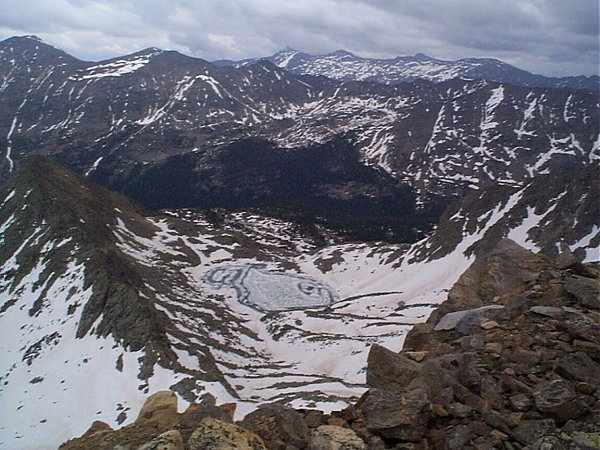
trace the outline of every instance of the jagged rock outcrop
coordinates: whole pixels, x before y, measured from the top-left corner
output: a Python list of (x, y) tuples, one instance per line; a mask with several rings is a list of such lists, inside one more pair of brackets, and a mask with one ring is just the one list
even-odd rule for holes
[[(593, 442), (600, 434), (600, 312), (597, 301), (600, 297), (600, 271), (597, 266), (574, 263), (563, 268), (543, 257), (530, 252), (505, 239), (486, 257), (479, 258), (454, 286), (445, 302), (434, 312), (426, 323), (416, 325), (406, 338), (404, 349), (400, 354), (386, 353), (390, 367), (396, 368), (416, 352), (427, 354), (422, 361), (405, 367), (404, 373), (385, 372), (377, 365), (369, 366), (367, 378), (376, 381), (358, 409), (371, 433), (383, 437), (388, 446), (408, 442), (401, 448), (551, 448), (586, 448), (580, 442)], [(374, 346), (370, 359), (381, 359), (382, 350)], [(380, 379), (390, 376), (387, 387)]]

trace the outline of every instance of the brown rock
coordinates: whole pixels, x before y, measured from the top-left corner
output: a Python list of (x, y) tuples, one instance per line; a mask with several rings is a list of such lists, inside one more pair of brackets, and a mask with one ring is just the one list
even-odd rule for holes
[(444, 406), (437, 404), (433, 404), (432, 407), (434, 414), (440, 417), (448, 417), (449, 415), (448, 411), (444, 407)]
[(523, 417), (523, 413), (518, 412), (520, 413), (500, 414), (499, 418), (507, 425), (512, 428), (513, 428), (518, 425), (521, 421)]
[(491, 439), (494, 441), (504, 441), (508, 440), (508, 435), (498, 430), (492, 430), (490, 434)]
[(305, 448), (308, 443), (309, 431), (308, 427), (300, 413), (292, 409), (278, 405), (265, 405), (247, 415), (241, 423), (242, 426), (256, 433), (268, 444), (278, 439), (287, 444), (292, 445), (300, 449)]
[(419, 351), (423, 349), (429, 342), (432, 335), (433, 328), (434, 324), (430, 323), (415, 324), (407, 335), (405, 339), (403, 349), (411, 351)]
[(540, 363), (540, 352), (534, 351), (520, 348), (515, 350), (508, 354), (508, 360), (515, 363), (524, 368), (528, 369)]
[(536, 408), (543, 413), (556, 419), (561, 422), (565, 422), (570, 419), (576, 419), (585, 413), (584, 407), (577, 397), (573, 384), (564, 380), (559, 379), (543, 383), (536, 387), (534, 394)]
[(345, 420), (345, 421), (350, 422), (355, 421), (358, 417), (358, 413), (356, 407), (353, 405), (348, 405), (347, 407), (342, 410), (335, 413), (335, 416)]
[(96, 420), (92, 424), (88, 430), (87, 430), (83, 436), (87, 437), (105, 433), (113, 431), (113, 429), (109, 425), (104, 422)]
[(222, 416), (226, 421), (233, 422), (237, 405), (234, 403), (224, 403), (226, 404), (219, 405), (218, 408), (220, 411)]
[(316, 410), (309, 410), (311, 411), (306, 411), (304, 415), (304, 420), (306, 424), (309, 428), (315, 428), (323, 424), (322, 420), (323, 418), (324, 413), (322, 411)]
[(480, 388), (480, 396), (490, 404), (493, 408), (498, 409), (503, 408), (505, 403), (503, 395), (501, 395), (500, 388), (498, 384), (492, 376), (486, 373), (481, 379)]
[(475, 354), (465, 353), (460, 360), (457, 373), (458, 379), (460, 383), (467, 387), (471, 389), (475, 387), (479, 386), (481, 379), (481, 375), (478, 368), (477, 369)]
[(512, 408), (518, 411), (524, 411), (530, 408), (533, 403), (527, 395), (521, 393), (510, 397), (509, 400), (511, 404)]
[(370, 350), (367, 361), (367, 372), (366, 377), (368, 385), (373, 388), (395, 390), (402, 388), (408, 385), (410, 381), (421, 373), (421, 366), (417, 363), (402, 355), (391, 351), (375, 343)]
[(327, 419), (327, 425), (339, 427), (342, 427), (347, 426), (347, 422), (343, 419), (338, 417), (329, 417), (331, 418)]
[(252, 432), (235, 425), (212, 418), (208, 417), (202, 420), (188, 441), (190, 450), (268, 450), (261, 438)]
[(177, 404), (177, 395), (171, 391), (159, 391), (149, 397), (145, 402), (136, 419), (136, 423), (142, 423), (156, 427), (156, 428), (165, 430), (170, 428), (178, 421)]
[(372, 388), (361, 408), (368, 431), (376, 432), (384, 437), (412, 441), (418, 441), (423, 437), (430, 414), (428, 395), (427, 390), (419, 389), (391, 392)]

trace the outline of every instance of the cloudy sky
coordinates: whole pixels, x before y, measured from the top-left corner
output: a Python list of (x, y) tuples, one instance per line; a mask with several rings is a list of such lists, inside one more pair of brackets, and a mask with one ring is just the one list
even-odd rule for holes
[(464, 57), (494, 57), (536, 73), (558, 76), (581, 74), (598, 74), (599, 42), (599, 0), (0, 0), (0, 40), (15, 35), (36, 34), (45, 41), (82, 59), (98, 60), (130, 53), (148, 47), (171, 49), (206, 59), (238, 59), (269, 55), (288, 46), (315, 55), (343, 48), (366, 57), (389, 57), (422, 53), (442, 59), (456, 59)]

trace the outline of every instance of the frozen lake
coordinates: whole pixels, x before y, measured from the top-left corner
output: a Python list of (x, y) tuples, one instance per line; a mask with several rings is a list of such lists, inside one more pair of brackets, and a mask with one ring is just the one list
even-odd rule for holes
[(315, 308), (328, 306), (339, 300), (337, 292), (327, 284), (322, 281), (305, 276), (280, 272), (270, 271), (262, 264), (249, 264), (245, 265), (232, 265), (214, 268), (207, 272), (204, 277), (204, 281), (214, 288), (218, 289), (229, 288), (235, 289), (239, 302), (263, 312)]

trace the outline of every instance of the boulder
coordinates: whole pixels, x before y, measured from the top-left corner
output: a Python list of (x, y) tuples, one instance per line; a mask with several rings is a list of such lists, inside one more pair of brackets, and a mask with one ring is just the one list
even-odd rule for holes
[(177, 406), (177, 395), (171, 391), (159, 391), (150, 396), (145, 402), (137, 417), (136, 422), (140, 424), (151, 424), (157, 428), (164, 429), (170, 428), (178, 421)]
[(323, 425), (311, 431), (308, 450), (367, 450), (367, 447), (363, 440), (359, 438), (357, 434), (351, 429), (330, 425)]
[(564, 355), (559, 361), (557, 372), (562, 376), (571, 380), (585, 382), (597, 387), (600, 387), (600, 365), (593, 361), (586, 353), (580, 352), (577, 353)]
[(156, 438), (149, 442), (137, 448), (137, 450), (184, 450), (184, 443), (180, 433), (176, 430), (171, 430), (161, 434)]
[(190, 450), (268, 450), (261, 438), (252, 432), (230, 423), (225, 422), (209, 417), (205, 417), (200, 423), (189, 439), (188, 444)]
[(302, 415), (298, 412), (291, 408), (284, 407), (280, 405), (264, 405), (246, 416), (241, 423), (242, 426), (254, 432), (258, 435), (269, 445), (277, 441), (302, 449), (307, 446), (309, 437), (309, 429)]
[(366, 377), (369, 387), (381, 389), (394, 390), (400, 389), (406, 386), (417, 376), (421, 373), (421, 366), (416, 362), (403, 355), (393, 352), (375, 343), (370, 350), (367, 361), (367, 372)]
[(565, 280), (564, 286), (565, 290), (575, 297), (580, 305), (586, 306), (590, 308), (600, 309), (600, 280), (579, 276), (571, 276)]
[(470, 321), (479, 325), (485, 321), (485, 313), (492, 310), (505, 308), (504, 306), (498, 305), (490, 305), (472, 309), (456, 311), (448, 313), (441, 318), (434, 328), (434, 331), (441, 331), (454, 330), (462, 321), (465, 328)]
[(567, 381), (560, 379), (542, 383), (534, 389), (535, 406), (542, 413), (555, 419), (560, 422), (565, 422), (570, 419), (576, 419), (585, 413), (584, 406), (577, 397), (573, 384)]
[(556, 429), (555, 422), (551, 419), (546, 419), (542, 420), (525, 420), (520, 422), (513, 431), (513, 435), (517, 441), (524, 445), (528, 445), (533, 443), (540, 437), (551, 431)]
[(378, 389), (371, 389), (369, 393), (361, 407), (365, 424), (368, 430), (379, 434), (386, 438), (414, 441), (420, 440), (424, 435), (431, 412), (428, 394), (425, 389), (410, 389), (392, 392)]

